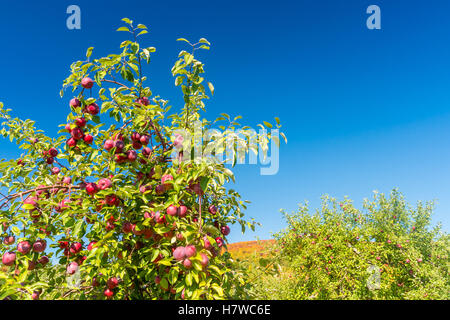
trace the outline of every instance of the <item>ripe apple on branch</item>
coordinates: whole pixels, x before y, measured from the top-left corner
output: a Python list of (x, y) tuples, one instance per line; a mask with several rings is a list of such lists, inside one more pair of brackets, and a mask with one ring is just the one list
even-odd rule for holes
[[(74, 62), (70, 67), (71, 73), (64, 81), (60, 96), (71, 91), (70, 101), (64, 106), (69, 112), (58, 137), (52, 138), (35, 128), (33, 121), (13, 118), (0, 102), (1, 135), (17, 142), (24, 152), (19, 159), (0, 162), (0, 187), (7, 192), (0, 197), (0, 235), (3, 239), (0, 248), (7, 281), (0, 283), (0, 293), (13, 299), (220, 299), (230, 296), (238, 283), (231, 267), (230, 256), (220, 250), (226, 244), (230, 229), (228, 225), (238, 223), (243, 231), (248, 227), (254, 229), (256, 222), (244, 220), (242, 211), (246, 208), (238, 193), (225, 188), (225, 184), (234, 179), (233, 173), (221, 162), (211, 163), (191, 161), (182, 157), (171, 158), (172, 153), (182, 154), (183, 139), (173, 133), (180, 128), (193, 134), (193, 123), (202, 118), (201, 112), (205, 109), (205, 100), (209, 99), (204, 86), (204, 65), (195, 55), (202, 49), (209, 49), (210, 43), (202, 38), (195, 45), (184, 39), (191, 51), (181, 51), (172, 70), (176, 85), (182, 88), (184, 106), (169, 115), (169, 102), (153, 93), (146, 83), (145, 66), (156, 49), (142, 45), (138, 39), (147, 32), (147, 27), (124, 18), (125, 26), (118, 28), (132, 37), (121, 43), (119, 53), (91, 60), (92, 47), (87, 50), (86, 60)], [(76, 274), (80, 276), (80, 287), (70, 287), (63, 279)], [(227, 130), (235, 130), (240, 126), (235, 122), (229, 122)], [(208, 129), (212, 123), (204, 120), (204, 129)], [(213, 85), (207, 83), (212, 95)]]

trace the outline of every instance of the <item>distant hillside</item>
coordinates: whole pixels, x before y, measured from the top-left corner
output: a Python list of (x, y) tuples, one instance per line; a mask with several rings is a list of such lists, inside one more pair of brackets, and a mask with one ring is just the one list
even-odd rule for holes
[(241, 259), (247, 259), (255, 255), (263, 256), (267, 249), (271, 247), (275, 242), (275, 240), (271, 239), (269, 240), (249, 241), (239, 242), (233, 243), (228, 245), (228, 250), (234, 258)]

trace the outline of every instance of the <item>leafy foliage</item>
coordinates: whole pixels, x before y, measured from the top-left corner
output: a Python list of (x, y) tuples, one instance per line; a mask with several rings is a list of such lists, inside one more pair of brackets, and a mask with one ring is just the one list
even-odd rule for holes
[[(224, 135), (216, 138), (219, 145), (237, 128), (242, 128), (245, 137), (234, 137), (247, 153), (252, 149), (246, 143), (251, 135), (267, 146), (270, 135), (257, 134), (224, 114), (214, 122), (202, 118), (200, 112), (205, 110), (205, 100), (209, 98), (204, 87), (204, 65), (193, 55), (199, 50), (209, 49), (210, 43), (202, 38), (195, 45), (182, 38), (191, 48), (191, 52), (181, 51), (172, 70), (176, 86), (180, 86), (185, 101), (181, 111), (169, 114), (169, 102), (152, 93), (142, 72), (143, 64), (148, 64), (156, 48), (141, 45), (137, 38), (147, 33), (147, 27), (141, 24), (135, 27), (130, 19), (124, 18), (125, 25), (117, 30), (130, 33), (132, 39), (120, 43), (121, 52), (92, 60), (93, 47), (87, 50), (85, 61), (73, 62), (70, 75), (64, 80), (61, 96), (71, 88), (76, 95), (70, 102), (70, 113), (57, 138), (48, 137), (30, 120), (11, 118), (10, 111), (0, 104), (1, 126), (0, 133), (18, 144), (23, 153), (19, 160), (3, 160), (0, 164), (0, 186), (5, 193), (0, 201), (0, 234), (4, 237), (15, 236), (13, 243), (0, 243), (0, 252), (5, 256), (9, 252), (16, 254), (13, 264), (4, 267), (0, 273), (0, 299), (104, 299), (218, 299), (239, 297), (242, 293), (239, 272), (234, 271), (229, 253), (221, 254), (220, 247), (226, 244), (226, 224), (240, 223), (242, 231), (256, 226), (255, 220), (245, 221), (243, 213), (247, 205), (235, 190), (225, 188), (226, 183), (235, 180), (232, 171), (225, 167), (225, 163), (188, 158), (179, 147), (193, 142), (175, 140), (177, 130), (182, 129), (193, 136), (195, 122), (205, 130), (220, 121), (225, 121)], [(43, 251), (32, 249), (27, 254), (15, 251), (16, 244), (27, 241), (32, 245), (44, 239), (46, 247)], [(174, 249), (190, 245), (196, 247), (193, 255), (174, 260)], [(213, 95), (215, 87), (208, 81), (208, 89)], [(235, 148), (231, 158), (237, 158)], [(209, 209), (213, 204), (217, 212)]]

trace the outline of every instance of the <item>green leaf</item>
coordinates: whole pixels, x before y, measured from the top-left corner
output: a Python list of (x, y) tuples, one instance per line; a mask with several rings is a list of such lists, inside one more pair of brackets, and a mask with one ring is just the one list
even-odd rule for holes
[(186, 285), (190, 287), (191, 285), (192, 287), (193, 281), (191, 273), (188, 273), (186, 276), (185, 281)]
[(169, 281), (172, 285), (175, 284), (178, 278), (179, 271), (175, 268), (171, 268), (169, 274)]
[(155, 249), (152, 254), (151, 259), (150, 261), (153, 262), (158, 256), (160, 252), (160, 251), (159, 249)]
[(31, 210), (35, 208), (36, 207), (32, 204), (25, 204), (21, 207), (26, 210)]
[(19, 235), (20, 233), (20, 229), (18, 227), (14, 226), (12, 227), (12, 231), (15, 235)]
[(183, 38), (179, 38), (175, 41), (182, 41), (186, 42), (190, 44), (190, 43), (187, 39)]
[(162, 259), (164, 260), (160, 260), (158, 263), (159, 265), (163, 265), (171, 267), (170, 266), (172, 265), (171, 260), (172, 259)]
[(224, 167), (223, 172), (233, 180), (234, 183), (235, 181), (235, 179), (234, 174), (230, 169), (226, 168), (225, 169)]
[(166, 278), (162, 278), (160, 284), (162, 288), (167, 289), (168, 289), (169, 285), (168, 286), (168, 282)]
[(93, 49), (93, 47), (89, 47), (87, 50), (86, 55), (87, 59), (88, 58), (91, 56)]
[(199, 41), (199, 43), (204, 43), (210, 45), (210, 41), (209, 43), (205, 38), (201, 38)]
[(125, 31), (129, 32), (131, 31), (127, 28), (129, 27), (121, 27), (116, 30), (117, 31)]
[(146, 30), (142, 30), (141, 32), (136, 35), (138, 36), (148, 33), (148, 31)]
[(210, 179), (209, 177), (202, 177), (200, 183), (200, 187), (201, 185), (202, 190), (206, 190)]
[(211, 288), (215, 290), (219, 296), (223, 296), (224, 294), (223, 289), (217, 284), (215, 283), (211, 285)]
[(194, 58), (194, 56), (190, 54), (186, 54), (184, 57), (186, 65), (187, 65), (191, 64)]
[(78, 220), (74, 227), (73, 232), (73, 234), (77, 236), (78, 238), (80, 235), (81, 230), (82, 232), (82, 228), (84, 220), (83, 219), (79, 219), (81, 220)]
[(263, 121), (264, 125), (268, 127), (268, 128), (272, 128), (273, 127), (272, 124), (269, 123), (265, 121)]
[(175, 86), (179, 86), (183, 81), (184, 77), (182, 76), (178, 76), (177, 78), (176, 76), (175, 82)]
[(137, 43), (132, 43), (130, 46), (132, 52), (135, 54), (139, 51), (139, 44)]
[(123, 66), (121, 70), (121, 74), (122, 78), (131, 82), (135, 81), (134, 80), (134, 77), (132, 73), (129, 69), (124, 66)]
[(208, 86), (210, 90), (212, 95), (214, 95), (214, 87), (212, 83), (210, 82), (208, 82)]

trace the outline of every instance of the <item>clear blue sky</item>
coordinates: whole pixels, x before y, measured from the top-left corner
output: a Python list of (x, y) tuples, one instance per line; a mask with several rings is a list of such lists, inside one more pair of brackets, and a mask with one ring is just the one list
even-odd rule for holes
[[(120, 18), (128, 17), (151, 28), (144, 44), (158, 48), (148, 72), (153, 92), (169, 100), (176, 108), (181, 106), (180, 90), (174, 87), (170, 69), (183, 45), (175, 40), (180, 37), (196, 40), (205, 36), (212, 44), (212, 49), (200, 57), (206, 64), (208, 79), (214, 83), (216, 91), (213, 99), (209, 101), (207, 117), (213, 119), (221, 112), (244, 116), (243, 122), (252, 126), (276, 116), (280, 117), (289, 142), (281, 148), (279, 174), (272, 176), (260, 176), (257, 166), (243, 166), (236, 169), (238, 191), (252, 203), (246, 213), (264, 225), (255, 232), (242, 235), (237, 228), (232, 228), (231, 241), (252, 240), (257, 236), (264, 239), (285, 226), (278, 209), (295, 210), (299, 202), (309, 200), (313, 207), (318, 206), (320, 196), (326, 193), (338, 197), (349, 195), (358, 204), (374, 190), (386, 192), (397, 186), (412, 204), (418, 200), (438, 200), (434, 221), (442, 221), (447, 231), (450, 223), (450, 152), (448, 145), (450, 134), (450, 36), (450, 1), (380, 1), (349, 0), (343, 1), (306, 0), (288, 1), (157, 1), (60, 1), (9, 2), (0, 4), (0, 71), (0, 100), (13, 109), (16, 117), (36, 119), (38, 126), (53, 136), (57, 131), (57, 124), (64, 123), (68, 109), (66, 100), (59, 97), (62, 80), (68, 75), (70, 62), (84, 58), (87, 47), (94, 46), (94, 57), (115, 52), (126, 34), (113, 31), (121, 25)], [(366, 8), (373, 3), (381, 7), (382, 30), (366, 29)], [(66, 25), (66, 7), (72, 3), (81, 7), (81, 30), (67, 30)], [(1, 158), (17, 157), (19, 151), (3, 139), (0, 143)]]

